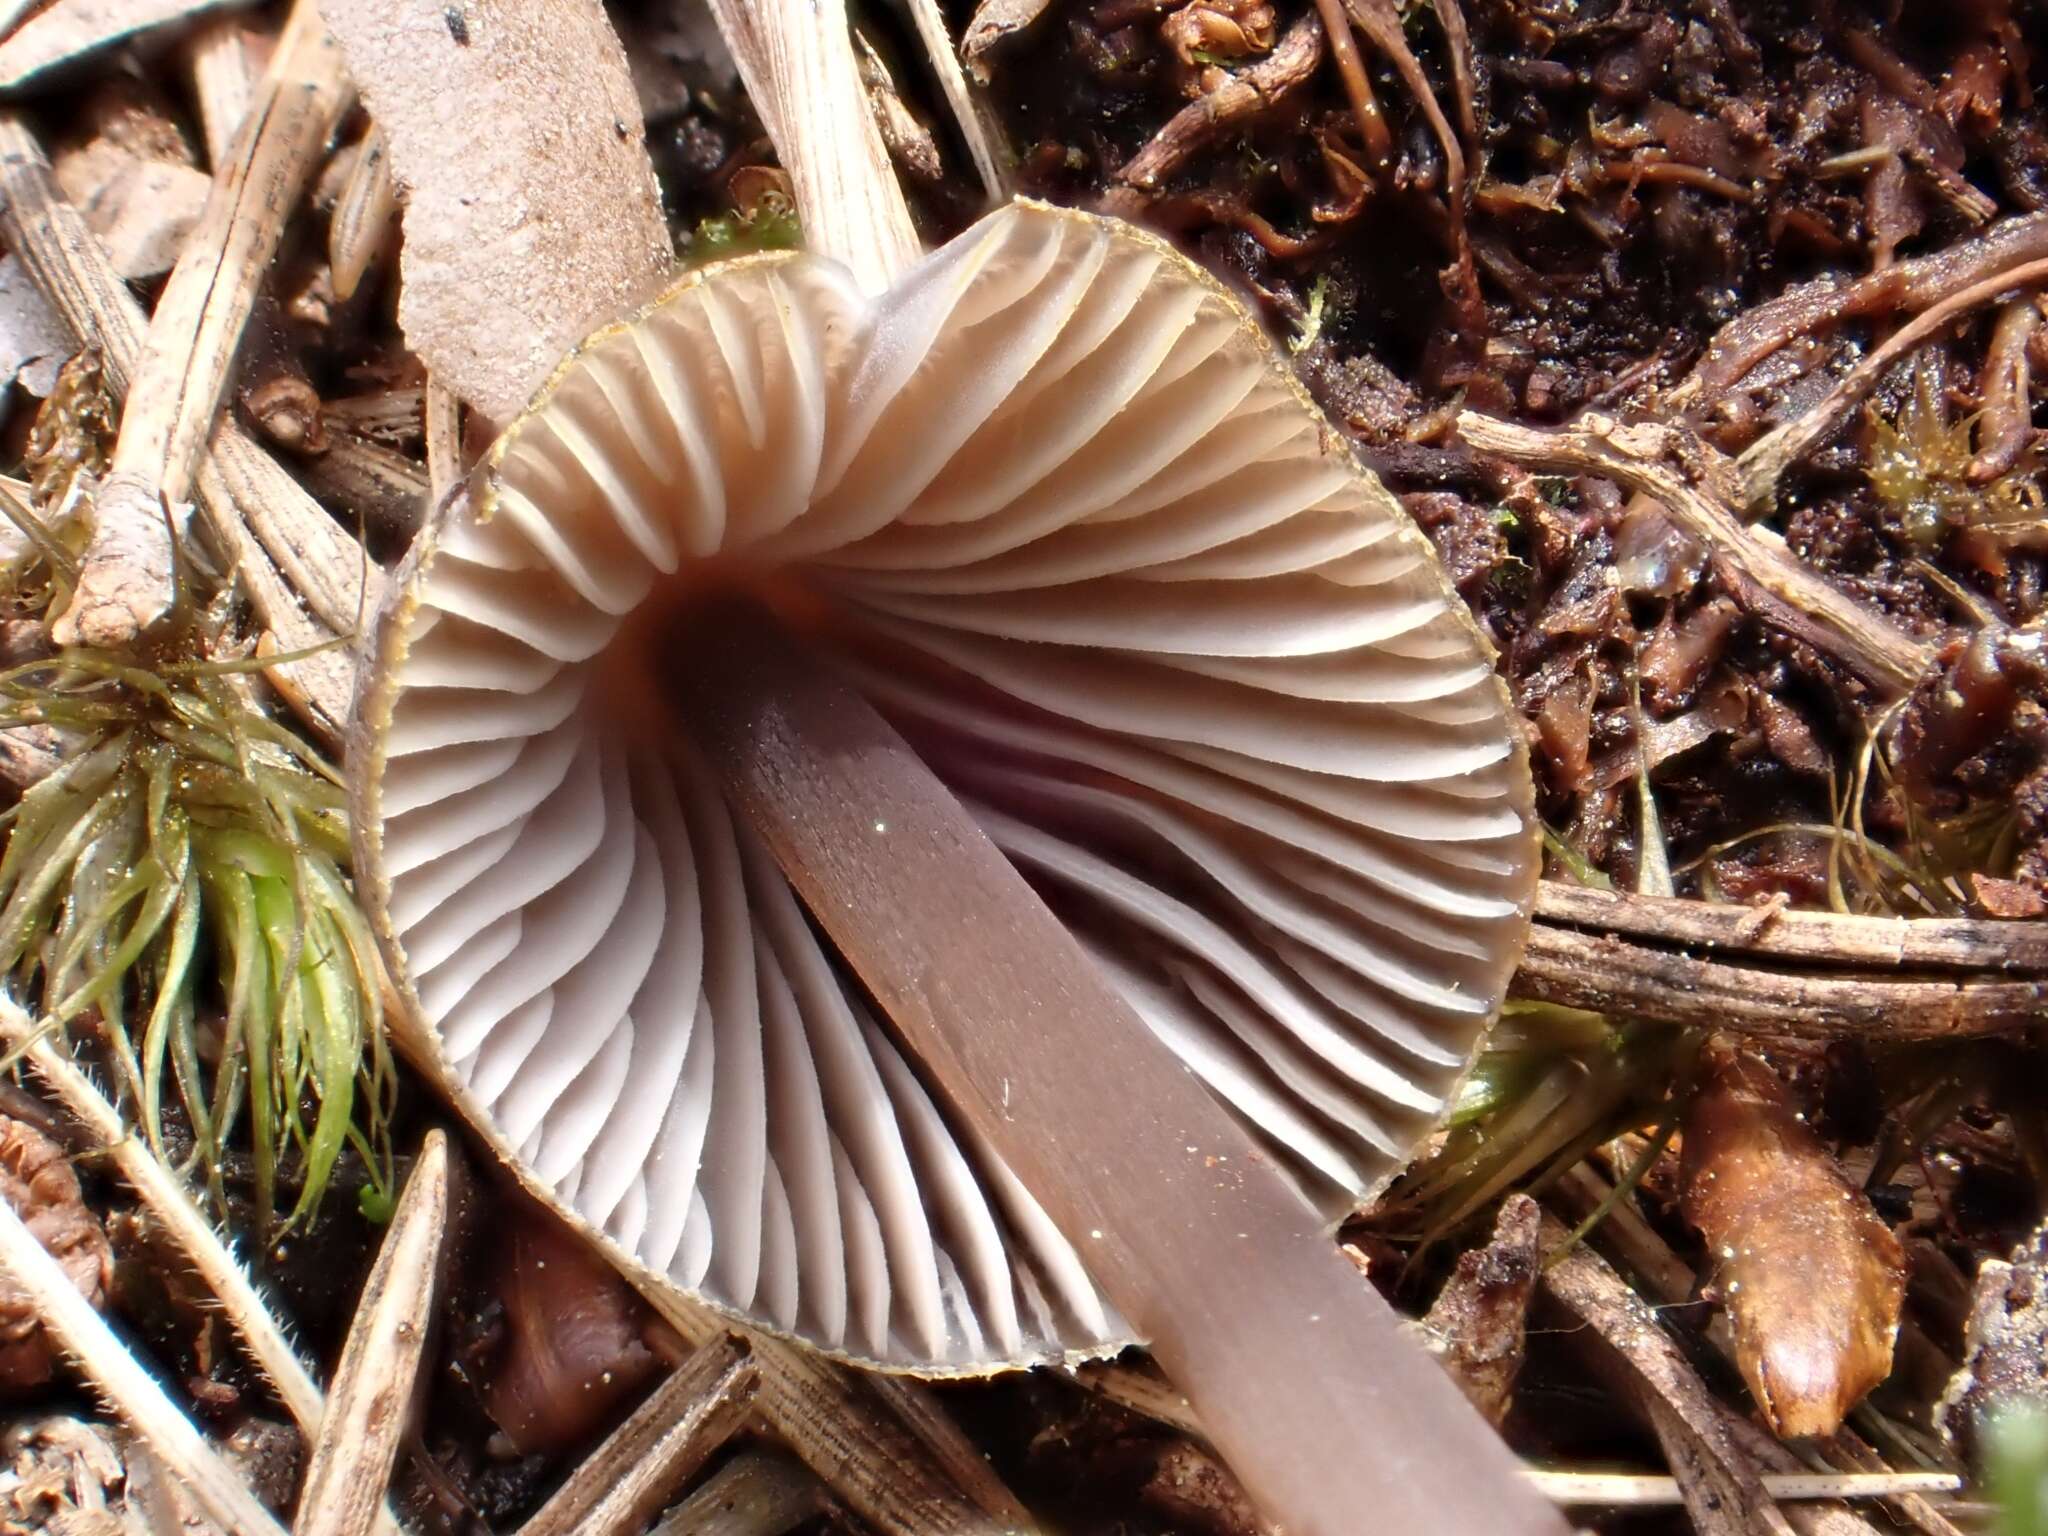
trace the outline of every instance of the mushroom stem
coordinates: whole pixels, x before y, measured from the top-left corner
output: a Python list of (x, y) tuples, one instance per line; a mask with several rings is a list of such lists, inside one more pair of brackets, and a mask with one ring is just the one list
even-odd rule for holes
[(1513, 1457), (1437, 1366), (1402, 1335), (1396, 1314), (1340, 1254), (1330, 1235), (1262, 1151), (1117, 995), (1071, 936), (900, 735), (819, 657), (805, 652), (759, 606), (717, 602), (697, 606), (669, 654), (689, 658), (669, 686), (736, 811), (754, 825), (813, 914), (950, 1105), (1018, 1172), (1185, 1395), (1264, 1513), (1291, 1536), (1352, 1536), (1364, 1521), (1383, 1533), (1563, 1533), (1562, 1520), (1518, 1478)]

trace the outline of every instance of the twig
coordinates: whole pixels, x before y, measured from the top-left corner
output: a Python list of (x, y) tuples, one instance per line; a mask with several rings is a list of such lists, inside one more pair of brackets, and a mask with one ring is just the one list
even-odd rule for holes
[(1894, 1042), (1969, 1038), (2016, 1032), (2036, 1024), (2048, 999), (2048, 981), (1931, 979), (1795, 973), (1702, 959), (1623, 938), (1537, 923), (1510, 991), (1520, 998), (1630, 1015), (1662, 1023), (1719, 1027), (1750, 1037), (1829, 1040), (1852, 1036)]
[(163, 290), (129, 381), (122, 422), (74, 595), (51, 627), (56, 643), (122, 647), (157, 622), (171, 607), (173, 515), (189, 495), (226, 386), (232, 357), (288, 218), (351, 97), (339, 54), (311, 0), (298, 0), (232, 151), (218, 171), (201, 220)]
[(1800, 335), (1851, 318), (1890, 311), (1918, 311), (1959, 290), (2048, 255), (2048, 212), (2008, 220), (1971, 239), (1955, 242), (1933, 255), (1911, 259), (1857, 279), (1824, 278), (1800, 285), (1734, 319), (1715, 336), (1691, 374), (1665, 397), (1669, 406), (1690, 411), (1707, 409), (1763, 360)]
[[(325, 593), (351, 629), (358, 613), (375, 608), (382, 574), (284, 470), (225, 416), (215, 428), (211, 451), (200, 465), (196, 489), (209, 529), (235, 564), (258, 618), (277, 636), (276, 650), (301, 651), (331, 639), (334, 632), (310, 621), (270, 559), (283, 550), (308, 594)], [(0, 109), (0, 230), (81, 342), (101, 352), (115, 394), (125, 393), (141, 352), (147, 319), (76, 210), (63, 199), (40, 148), (17, 113)], [(335, 742), (353, 704), (354, 668), (348, 655), (335, 651), (270, 671), (271, 678), (317, 732)]]
[(688, 1478), (745, 1420), (758, 1376), (745, 1341), (730, 1335), (701, 1346), (581, 1465), (547, 1503), (520, 1528), (519, 1536), (624, 1536), (639, 1531)]
[(1907, 919), (1737, 905), (1594, 889), (1555, 879), (1540, 883), (1535, 911), (1539, 921), (1720, 953), (1731, 952), (1841, 966), (1892, 969), (1934, 967), (1996, 973), (2048, 973), (2048, 923), (1952, 918)]
[(232, 1536), (284, 1536), (279, 1526), (224, 1460), (203, 1437), (64, 1274), (8, 1202), (0, 1201), (0, 1267), (32, 1298), (39, 1320), (100, 1392), (117, 1415), (167, 1467), (203, 1512)]
[(1259, 63), (1230, 76), (1224, 84), (1181, 110), (1118, 173), (1119, 181), (1142, 190), (1152, 190), (1190, 156), (1229, 127), (1270, 108), (1309, 79), (1323, 53), (1324, 27), (1315, 13), (1304, 13), (1285, 31), (1271, 53)]
[(226, 163), (235, 139), (253, 104), (261, 71), (254, 52), (248, 17), (232, 13), (203, 22), (195, 31), (186, 51), (208, 165), (217, 170)]
[(1542, 431), (1466, 410), (1457, 417), (1457, 432), (1472, 448), (1528, 466), (1589, 473), (1609, 478), (1660, 503), (1670, 517), (1705, 544), (1715, 572), (1738, 602), (1893, 694), (1908, 691), (1931, 667), (1932, 649), (1912, 638), (1806, 569), (1772, 537), (1742, 525), (1719, 495), (1673, 466), (1682, 460), (1687, 441), (1673, 429), (1652, 424), (1625, 424), (1601, 413), (1587, 412), (1570, 430)]
[(1743, 504), (1755, 508), (1770, 506), (1782, 475), (1833, 433), (1846, 417), (1877, 385), (1892, 366), (1960, 314), (2013, 291), (2048, 280), (2048, 257), (2012, 268), (1952, 294), (1926, 310), (1868, 354), (1819, 401), (1797, 417), (1771, 430), (1742, 453), (1738, 464)]
[(447, 1219), (449, 1158), (446, 1135), (435, 1129), (427, 1135), (365, 1285), (335, 1375), (331, 1396), (303, 1478), (293, 1536), (367, 1536), (376, 1524), (404, 1429), (430, 1325)]
[[(1684, 1430), (1743, 1512), (1743, 1529), (1791, 1536), (1791, 1528), (1775, 1505), (1751, 1461), (1726, 1428), (1727, 1410), (1715, 1399), (1659, 1323), (1653, 1311), (1606, 1262), (1583, 1245), (1575, 1245), (1545, 1269), (1541, 1282), (1546, 1293), (1586, 1326), (1608, 1347), (1596, 1357), (1619, 1372), (1630, 1387), (1662, 1406)], [(1545, 1215), (1542, 1235), (1545, 1246), (1554, 1249), (1568, 1237), (1565, 1229), (1555, 1217)]]

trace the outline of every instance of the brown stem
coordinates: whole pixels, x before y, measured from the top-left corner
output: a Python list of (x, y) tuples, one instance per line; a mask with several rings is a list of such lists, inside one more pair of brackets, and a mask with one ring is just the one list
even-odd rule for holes
[(1383, 112), (1379, 106), (1340, 0), (1316, 0), (1317, 10), (1368, 160), (1377, 167), (1386, 163), (1392, 154), (1392, 138)]
[(692, 658), (675, 679), (680, 705), (737, 810), (756, 827), (807, 906), (953, 1106), (1017, 1171), (1190, 1400), (1257, 1502), (1293, 1536), (1353, 1536), (1363, 1510), (1381, 1532), (1562, 1532), (1561, 1522), (1517, 1478), (1513, 1458), (1437, 1367), (1403, 1337), (1396, 1315), (1340, 1255), (1327, 1232), (1244, 1131), (1146, 1029), (1065, 930), (901, 737), (855, 692), (795, 647), (759, 609), (717, 605), (694, 615), (673, 653)]

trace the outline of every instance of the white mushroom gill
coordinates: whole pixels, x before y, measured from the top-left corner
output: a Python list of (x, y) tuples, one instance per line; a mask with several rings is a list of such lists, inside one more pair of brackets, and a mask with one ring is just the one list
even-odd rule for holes
[(399, 980), (435, 1032), (456, 1097), (532, 1183), (661, 1281), (838, 1353), (891, 1367), (958, 1372), (1120, 1346), (1126, 1331), (1030, 1193), (936, 1101), (664, 706), (663, 677), (693, 664), (672, 642), (674, 614), (722, 584), (755, 592), (832, 659), (902, 731), (1086, 945), (1146, 1022), (1334, 1215), (1387, 1179), (1440, 1115), (1501, 996), (1523, 935), (1536, 867), (1528, 767), (1486, 647), (1410, 519), (1346, 451), (1236, 300), (1167, 247), (1114, 222), (1022, 203), (992, 214), (872, 302), (832, 263), (803, 255), (746, 259), (698, 274), (571, 357), (416, 554), (390, 613), (361, 723), (360, 866)]

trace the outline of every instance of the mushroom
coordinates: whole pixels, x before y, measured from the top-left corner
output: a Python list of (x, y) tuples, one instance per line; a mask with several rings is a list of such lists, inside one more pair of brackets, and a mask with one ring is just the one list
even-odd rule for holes
[[(1116, 221), (1021, 201), (997, 210), (873, 298), (827, 258), (782, 252), (707, 267), (573, 353), (418, 541), (384, 614), (354, 742), (359, 877), (396, 982), (453, 1097), (534, 1193), (593, 1233), (636, 1278), (857, 1362), (939, 1376), (1106, 1354), (1168, 1326), (1137, 1276), (1184, 1236), (1312, 1241), (1330, 1260), (1303, 1295), (1366, 1292), (1327, 1240), (1331, 1222), (1377, 1192), (1439, 1121), (1501, 999), (1526, 929), (1538, 858), (1526, 753), (1487, 645), (1400, 505), (1353, 458), (1234, 296), (1168, 246)], [(1434, 1403), (1448, 1385), (1403, 1352), (1385, 1380)], [(1551, 1527), (1495, 1509), (1491, 1529)], [(1266, 1263), (1240, 1252), (1196, 1270)]]

